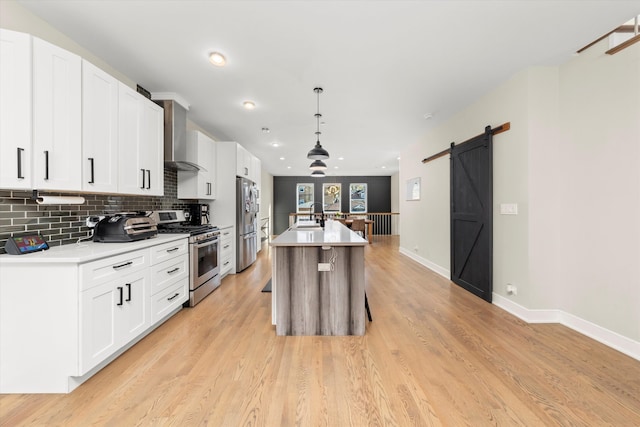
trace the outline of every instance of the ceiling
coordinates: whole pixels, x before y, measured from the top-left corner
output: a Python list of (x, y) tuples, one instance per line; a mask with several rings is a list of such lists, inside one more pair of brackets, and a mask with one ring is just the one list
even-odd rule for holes
[[(237, 141), (262, 160), (262, 167), (274, 175), (308, 175), (310, 162), (305, 155), (315, 144), (317, 97), (313, 90), (317, 85), (325, 89), (318, 100), (322, 117), (320, 143), (330, 154), (327, 175), (390, 175), (398, 170), (401, 150), (417, 141), (433, 127), (522, 69), (530, 66), (559, 64), (569, 59), (575, 51), (640, 13), (640, 1), (562, 1), (449, 1), (343, 1), (83, 0), (17, 0), (21, 4), (150, 92), (176, 92), (190, 104), (189, 119), (218, 139)], [(224, 68), (214, 67), (207, 60), (212, 50), (225, 54), (228, 63)], [(251, 99), (257, 106), (252, 112), (243, 109), (242, 102)]]

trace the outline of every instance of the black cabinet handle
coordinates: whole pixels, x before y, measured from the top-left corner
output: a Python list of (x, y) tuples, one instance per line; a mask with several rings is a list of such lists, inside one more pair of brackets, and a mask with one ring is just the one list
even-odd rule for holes
[(117, 287), (117, 288), (119, 292), (119, 303), (117, 303), (118, 306), (122, 306), (123, 304), (123, 287)]
[(171, 301), (180, 295), (179, 293), (175, 293), (172, 297), (167, 298), (168, 301)]
[(229, 261), (225, 262), (223, 265), (225, 266), (229, 264), (231, 262)]
[(129, 266), (133, 264), (132, 260), (123, 264), (117, 265), (112, 267), (113, 269), (117, 269)]
[(225, 249), (229, 248), (230, 245), (226, 245), (222, 248)]
[(131, 285), (132, 284), (128, 283), (124, 286), (126, 286), (128, 291), (128, 296), (126, 300), (124, 300), (128, 302), (131, 301)]
[(151, 175), (150, 170), (147, 170), (147, 187), (145, 188), (150, 189)]
[(49, 151), (47, 150), (44, 151), (45, 157), (45, 178), (43, 179), (48, 180), (49, 178)]
[(145, 189), (145, 171), (144, 169), (140, 169), (142, 173), (142, 186), (139, 188), (144, 189)]
[(87, 183), (92, 184), (94, 183), (94, 158), (88, 158), (88, 159), (90, 163), (90, 181)]
[(23, 148), (17, 147), (17, 178), (20, 179), (24, 179), (24, 177), (22, 173), (22, 153), (24, 150)]
[(179, 247), (174, 247), (176, 248), (168, 249), (165, 251), (169, 253), (179, 250)]
[(170, 274), (175, 273), (175, 272), (180, 270), (181, 269), (177, 267), (171, 270), (167, 271), (167, 274)]

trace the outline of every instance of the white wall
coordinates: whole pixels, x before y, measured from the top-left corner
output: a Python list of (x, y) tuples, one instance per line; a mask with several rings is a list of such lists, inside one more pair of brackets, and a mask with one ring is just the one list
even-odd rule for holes
[[(452, 140), (458, 143), (481, 133), (485, 125), (497, 126), (508, 121), (512, 129), (494, 137), (494, 301), (534, 321), (560, 321), (638, 357), (640, 336), (640, 181), (640, 45), (635, 45), (613, 56), (604, 55), (605, 44), (599, 44), (560, 67), (538, 67), (523, 71), (431, 131), (401, 155), (400, 188), (411, 178), (422, 177), (422, 196), (420, 201), (406, 201), (401, 194), (401, 251), (448, 277), (449, 271), (449, 156), (422, 165), (420, 160), (447, 148)], [(499, 215), (499, 203), (518, 203), (519, 214), (515, 216)], [(518, 295), (506, 295), (506, 282), (518, 286)]]
[(273, 176), (267, 171), (263, 168), (261, 172), (261, 196), (260, 217), (262, 218), (269, 217), (269, 235), (273, 235)]

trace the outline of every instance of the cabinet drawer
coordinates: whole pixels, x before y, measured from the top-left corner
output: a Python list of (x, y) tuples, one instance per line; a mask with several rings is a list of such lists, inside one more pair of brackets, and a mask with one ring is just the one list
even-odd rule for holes
[(231, 241), (233, 237), (233, 228), (229, 228), (227, 229), (221, 229), (220, 232), (220, 238), (221, 242), (223, 242), (227, 241), (231, 242)]
[(80, 265), (80, 278), (81, 280), (80, 289), (84, 291), (107, 281), (116, 280), (124, 275), (132, 273), (141, 270), (150, 266), (148, 250), (139, 250)]
[(232, 258), (230, 254), (229, 256), (221, 258), (221, 275), (222, 275), (231, 270), (232, 266)]
[(152, 297), (152, 320), (154, 323), (165, 316), (188, 300), (188, 278), (180, 279), (164, 290), (158, 293)]
[(152, 247), (151, 250), (151, 264), (154, 265), (179, 255), (188, 254), (188, 242), (186, 237), (182, 239)]
[(151, 291), (152, 295), (165, 288), (176, 280), (189, 277), (189, 273), (188, 254), (183, 254), (185, 255), (178, 256), (156, 265), (152, 266)]

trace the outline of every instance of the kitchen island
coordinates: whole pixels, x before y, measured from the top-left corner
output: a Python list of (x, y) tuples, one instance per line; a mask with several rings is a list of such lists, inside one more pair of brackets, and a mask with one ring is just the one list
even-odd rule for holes
[(327, 221), (324, 228), (311, 224), (298, 223), (271, 241), (270, 246), (274, 249), (272, 255), (272, 322), (276, 326), (276, 335), (365, 335), (365, 291), (364, 268), (364, 247), (369, 242), (337, 221)]

